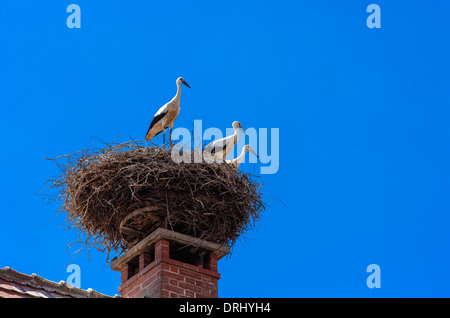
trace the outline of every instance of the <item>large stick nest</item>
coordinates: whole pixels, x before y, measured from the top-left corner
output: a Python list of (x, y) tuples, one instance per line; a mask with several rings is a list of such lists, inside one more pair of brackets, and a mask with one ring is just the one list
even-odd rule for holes
[(82, 242), (103, 251), (120, 253), (159, 226), (196, 237), (232, 247), (239, 236), (254, 226), (265, 206), (261, 198), (261, 183), (255, 181), (256, 178), (240, 171), (229, 164), (221, 163), (176, 163), (171, 159), (171, 148), (133, 141), (131, 142), (110, 144), (103, 148), (89, 148), (70, 155), (63, 156), (53, 159), (62, 171), (57, 178), (51, 180), (52, 186), (58, 190), (58, 199), (62, 205), (61, 210), (66, 211), (69, 228), (77, 228)]

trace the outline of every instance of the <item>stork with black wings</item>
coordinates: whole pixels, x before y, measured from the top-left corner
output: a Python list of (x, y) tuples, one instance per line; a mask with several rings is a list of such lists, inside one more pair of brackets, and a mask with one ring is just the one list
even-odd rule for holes
[(171, 140), (171, 135), (174, 122), (177, 118), (179, 114), (180, 110), (181, 84), (183, 84), (190, 88), (190, 87), (181, 76), (176, 80), (177, 88), (177, 92), (174, 98), (159, 109), (156, 114), (155, 114), (149, 127), (145, 139), (150, 142), (157, 134), (163, 132), (164, 140), (165, 144), (165, 128), (169, 127), (170, 131), (169, 140)]
[(234, 129), (234, 134), (214, 141), (207, 145), (203, 150), (203, 154), (204, 158), (211, 159), (215, 161), (225, 162), (227, 156), (232, 150), (237, 142), (239, 138), (239, 130), (242, 130), (245, 136), (246, 134), (242, 126), (238, 121), (234, 121), (232, 125)]

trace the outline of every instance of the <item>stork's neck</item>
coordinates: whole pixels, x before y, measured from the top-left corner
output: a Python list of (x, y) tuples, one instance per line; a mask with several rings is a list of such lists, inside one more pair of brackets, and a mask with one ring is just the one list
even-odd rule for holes
[(239, 128), (234, 128), (233, 126), (234, 130), (234, 135), (237, 137), (235, 138), (239, 138)]
[(243, 160), (244, 160), (246, 152), (248, 151), (247, 149), (243, 149), (240, 155), (236, 160), (237, 165), (240, 165)]
[(177, 102), (179, 102), (181, 95), (181, 82), (179, 85), (177, 82), (177, 92), (175, 96), (172, 101)]

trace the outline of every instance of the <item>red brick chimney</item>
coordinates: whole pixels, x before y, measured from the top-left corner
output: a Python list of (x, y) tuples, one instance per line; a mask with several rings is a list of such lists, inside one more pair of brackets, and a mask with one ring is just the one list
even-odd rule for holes
[(123, 298), (171, 298), (188, 297), (192, 298), (209, 297), (218, 297), (218, 280), (220, 276), (217, 270), (218, 260), (229, 253), (228, 247), (162, 228), (159, 228), (126, 252), (110, 265), (113, 270), (121, 272), (121, 285), (118, 290)]

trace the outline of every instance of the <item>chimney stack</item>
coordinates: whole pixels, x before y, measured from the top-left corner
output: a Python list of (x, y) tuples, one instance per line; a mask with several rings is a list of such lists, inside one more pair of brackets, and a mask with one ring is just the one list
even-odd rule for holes
[(179, 298), (183, 297), (196, 298), (218, 298), (218, 280), (220, 276), (217, 265), (218, 260), (229, 253), (229, 248), (225, 246), (162, 228), (158, 228), (149, 235), (127, 251), (110, 265), (113, 270), (121, 272), (121, 285), (118, 290), (123, 298)]

